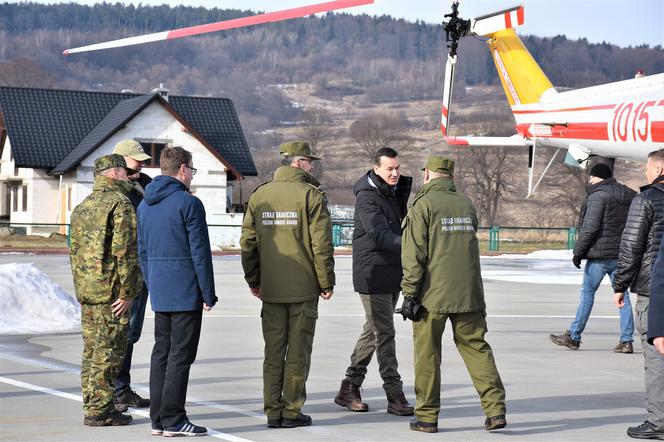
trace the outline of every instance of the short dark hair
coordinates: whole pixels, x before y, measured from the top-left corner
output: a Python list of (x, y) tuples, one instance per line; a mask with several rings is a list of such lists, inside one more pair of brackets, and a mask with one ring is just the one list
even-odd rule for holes
[(192, 160), (192, 153), (179, 146), (168, 146), (162, 150), (160, 157), (160, 167), (162, 174), (170, 176), (175, 176), (180, 168), (182, 164), (188, 165)]
[(648, 154), (648, 159), (651, 159), (658, 162), (664, 163), (664, 148), (660, 148), (660, 149), (653, 151)]
[(381, 157), (386, 156), (384, 157), (395, 158), (399, 155), (398, 154), (394, 149), (387, 147), (383, 147), (376, 151), (374, 158), (374, 161), (376, 166), (380, 166)]

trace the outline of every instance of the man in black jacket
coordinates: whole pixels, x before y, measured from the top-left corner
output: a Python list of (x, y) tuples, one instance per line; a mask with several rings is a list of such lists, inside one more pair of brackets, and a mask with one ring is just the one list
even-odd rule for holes
[[(131, 380), (130, 371), (134, 346), (140, 338), (144, 319), (148, 293), (145, 283), (143, 283), (141, 291), (136, 297), (131, 309), (130, 314), (127, 349), (119, 372), (115, 382), (114, 404), (119, 411), (123, 411), (130, 407), (150, 407), (150, 399), (142, 398), (132, 389), (130, 384)], [(145, 192), (145, 188), (152, 180), (149, 176), (141, 172), (145, 161), (152, 158), (145, 153), (141, 144), (133, 140), (124, 140), (115, 145), (113, 153), (123, 156), (129, 168), (139, 172), (128, 177), (133, 187), (128, 196), (135, 210), (143, 199)]]
[(649, 418), (641, 425), (628, 428), (627, 433), (630, 437), (645, 439), (657, 439), (664, 440), (664, 357), (647, 341), (648, 317), (652, 270), (660, 247), (664, 230), (664, 149), (649, 153), (646, 172), (646, 178), (650, 184), (641, 188), (641, 193), (633, 200), (621, 241), (617, 272), (613, 284), (616, 305), (624, 306), (625, 293), (628, 288), (637, 295), (635, 310), (635, 324), (641, 340), (645, 362), (645, 379), (646, 407)]
[(648, 342), (654, 346), (661, 355), (664, 355), (664, 247), (660, 247), (657, 259), (655, 263), (652, 275), (650, 300), (648, 318)]
[[(577, 351), (581, 341), (581, 334), (584, 330), (591, 313), (596, 292), (607, 273), (613, 282), (617, 266), (621, 235), (625, 226), (630, 205), (636, 194), (633, 190), (619, 183), (613, 178), (611, 169), (608, 165), (600, 163), (592, 167), (590, 171), (588, 195), (580, 213), (578, 238), (573, 253), (573, 264), (580, 269), (582, 259), (586, 259), (582, 289), (576, 315), (568, 331), (559, 335), (549, 335), (553, 343)], [(629, 296), (625, 296), (625, 306), (619, 308), (621, 333), (619, 343), (613, 350), (618, 353), (633, 353), (633, 342), (634, 322)]]
[(413, 409), (404, 396), (401, 378), (398, 369), (395, 344), (394, 311), (399, 295), (402, 275), (401, 258), (401, 222), (407, 212), (407, 202), (412, 184), (412, 177), (401, 176), (397, 152), (390, 148), (381, 148), (376, 153), (374, 167), (355, 183), (353, 190), (356, 197), (353, 239), (353, 278), (354, 290), (359, 293), (365, 311), (366, 321), (351, 356), (351, 362), (334, 402), (353, 411), (368, 411), (368, 405), (362, 402), (359, 390), (367, 372), (367, 367), (376, 351), (379, 368), (388, 402), (387, 412), (396, 415), (413, 415)]

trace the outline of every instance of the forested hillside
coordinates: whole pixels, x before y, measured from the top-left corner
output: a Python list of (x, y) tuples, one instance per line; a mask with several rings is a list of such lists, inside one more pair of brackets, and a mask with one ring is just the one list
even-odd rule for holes
[[(294, 137), (316, 137), (317, 148), (325, 155), (324, 173), (332, 202), (351, 203), (350, 187), (357, 171), (366, 165), (368, 155), (361, 153), (380, 142), (411, 152), (406, 160), (406, 170), (413, 174), (419, 161), (429, 152), (446, 152), (446, 147), (436, 132), (446, 50), (442, 26), (367, 15), (329, 14), (190, 38), (86, 54), (62, 55), (62, 49), (118, 38), (239, 17), (253, 13), (249, 11), (160, 6), (126, 6), (106, 3), (89, 6), (71, 4), (0, 3), (0, 85), (114, 91), (129, 90), (145, 94), (163, 82), (172, 93), (233, 97), (262, 178), (267, 178), (276, 161), (262, 154), (273, 151), (279, 141)], [(553, 38), (523, 37), (524, 42), (556, 87), (580, 87), (631, 78), (639, 68), (649, 73), (664, 72), (664, 52), (662, 47), (619, 48), (610, 44), (590, 44), (585, 40), (572, 41), (561, 35)], [(511, 134), (513, 121), (501, 91), (497, 88), (498, 78), (483, 40), (470, 38), (462, 40), (455, 89), (455, 101), (458, 111), (451, 121), (456, 130), (500, 134)], [(477, 178), (459, 176), (471, 194)], [(523, 194), (523, 182), (511, 186), (515, 193)], [(348, 163), (349, 156), (363, 159), (359, 162)], [(513, 153), (514, 161), (521, 161), (520, 153)], [(509, 222), (519, 219), (502, 214)]]

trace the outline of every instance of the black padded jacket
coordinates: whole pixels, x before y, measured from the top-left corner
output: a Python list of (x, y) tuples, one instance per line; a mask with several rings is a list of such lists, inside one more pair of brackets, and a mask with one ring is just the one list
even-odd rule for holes
[(407, 212), (407, 202), (411, 191), (412, 177), (401, 176), (395, 189), (390, 189), (386, 182), (370, 170), (355, 183), (353, 190), (356, 197), (353, 238), (353, 285), (356, 292), (366, 294), (383, 294), (401, 291), (402, 266), (401, 261), (401, 223)]
[(660, 247), (657, 260), (655, 262), (653, 269), (651, 285), (651, 291), (648, 310), (648, 329), (647, 333), (649, 343), (653, 345), (653, 339), (657, 337), (664, 337), (664, 248)]
[(581, 210), (579, 222), (578, 238), (572, 254), (584, 259), (618, 259), (620, 246), (620, 240), (628, 215), (630, 204), (636, 195), (635, 191), (626, 186), (619, 183), (613, 178), (609, 178), (591, 186), (588, 191), (588, 196)]
[(628, 288), (634, 293), (645, 296), (650, 296), (651, 273), (659, 250), (664, 229), (664, 176), (659, 176), (652, 184), (641, 188), (641, 193), (635, 197), (630, 207), (627, 222), (622, 235), (618, 266), (613, 284), (614, 292), (625, 292)]

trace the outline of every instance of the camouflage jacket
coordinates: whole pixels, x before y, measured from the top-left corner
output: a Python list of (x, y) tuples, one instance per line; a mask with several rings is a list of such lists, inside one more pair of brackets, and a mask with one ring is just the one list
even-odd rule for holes
[(137, 221), (134, 209), (126, 194), (132, 189), (130, 183), (102, 176), (96, 176), (93, 192), (73, 210), (71, 217), (71, 240), (70, 259), (76, 295), (78, 302), (88, 304), (98, 304), (114, 302), (117, 298), (132, 299), (139, 293), (143, 281), (139, 265), (137, 247)]

